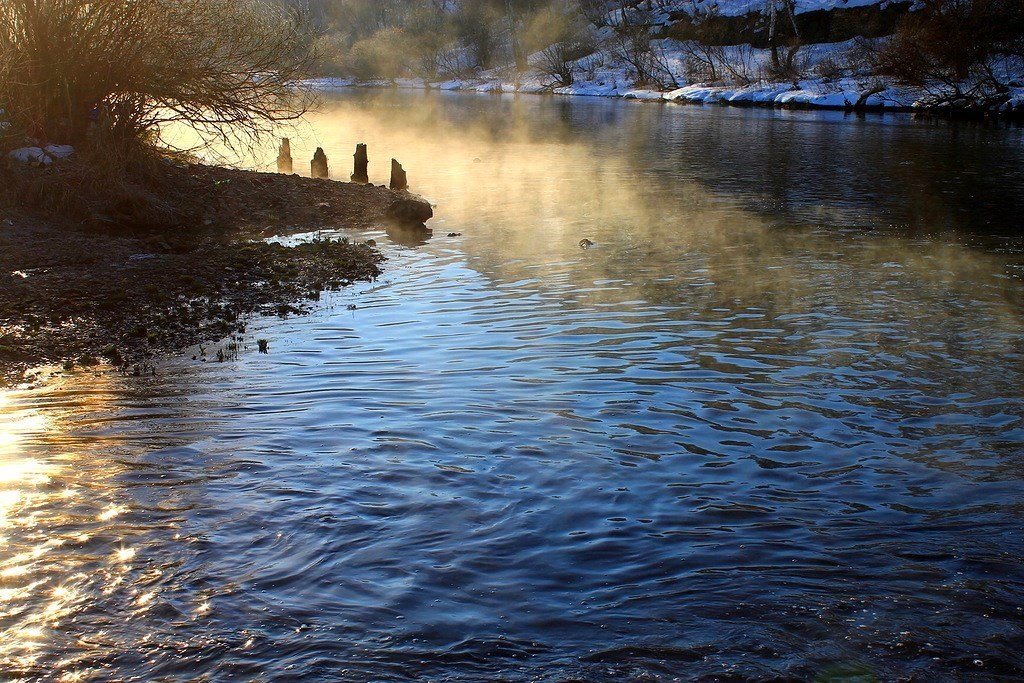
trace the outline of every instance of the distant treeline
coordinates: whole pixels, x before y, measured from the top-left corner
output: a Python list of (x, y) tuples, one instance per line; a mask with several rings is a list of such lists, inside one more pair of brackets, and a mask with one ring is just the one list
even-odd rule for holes
[(326, 74), (351, 75), (363, 78), (392, 78), (403, 75), (428, 77), (465, 75), (477, 69), (489, 69), (509, 64), (528, 69), (528, 56), (556, 43), (562, 43), (585, 35), (588, 18), (598, 21), (609, 3), (599, 0), (281, 0), (304, 8), (312, 22), (325, 31), (319, 45), (320, 69)]
[[(935, 106), (985, 109), (997, 107), (1024, 85), (1024, 2), (1017, 0), (911, 0), (797, 13), (795, 0), (765, 0), (753, 11), (735, 17), (724, 11), (730, 0), (504, 0), (278, 0), (301, 8), (316, 30), (317, 74), (345, 76), (366, 80), (418, 77), (429, 81), (471, 77), (485, 71), (513, 81), (526, 72), (541, 73), (553, 87), (569, 85), (592, 74), (596, 66), (618, 65), (636, 85), (668, 88), (687, 83), (795, 82), (804, 78), (876, 77), (887, 83), (902, 83), (924, 89), (933, 97)], [(853, 41), (857, 45), (812, 66), (803, 55), (807, 45)], [(768, 56), (750, 69), (750, 50), (764, 50)]]

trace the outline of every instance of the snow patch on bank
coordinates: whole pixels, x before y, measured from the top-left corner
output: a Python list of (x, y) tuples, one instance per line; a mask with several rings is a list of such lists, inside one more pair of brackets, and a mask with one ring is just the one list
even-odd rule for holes
[[(651, 7), (654, 23), (665, 25), (671, 24), (671, 15), (682, 13), (693, 15), (713, 13), (722, 16), (732, 17), (766, 12), (766, 0), (664, 0)], [(799, 14), (816, 11), (825, 11), (877, 5), (884, 6), (892, 4), (894, 0), (794, 0), (794, 13)], [(608, 25), (616, 26), (622, 24), (624, 16), (635, 10), (628, 8), (624, 11), (620, 8), (616, 8), (604, 15), (603, 22)]]
[(32, 165), (45, 166), (51, 165), (55, 161), (69, 157), (75, 152), (74, 147), (67, 145), (48, 145), (45, 147), (25, 147), (13, 150), (7, 154), (8, 158), (16, 162)]
[[(479, 72), (476, 76), (431, 82), (418, 78), (404, 78), (393, 81), (357, 82), (353, 79), (337, 78), (308, 81), (307, 85), (322, 91), (348, 87), (383, 87), (420, 88), (487, 93), (549, 93), (568, 96), (615, 97), (635, 100), (689, 103), (836, 109), (912, 110), (930, 107), (926, 91), (898, 85), (868, 74), (858, 75), (847, 68), (843, 77), (827, 78), (817, 75), (828, 71), (817, 67), (827, 61), (833, 66), (847, 63), (855, 41), (806, 45), (800, 50), (801, 69), (805, 77), (794, 82), (774, 82), (763, 78), (770, 71), (771, 51), (742, 45), (724, 47), (721, 59), (731, 65), (733, 82), (688, 83), (688, 46), (672, 39), (650, 41), (664, 70), (660, 77), (664, 89), (637, 85), (630, 66), (606, 48), (575, 62), (577, 75), (572, 85), (562, 85), (538, 70), (516, 74), (506, 67)], [(1012, 89), (1010, 100), (1000, 108), (1005, 112), (1024, 112), (1024, 86)], [(809, 0), (802, 7), (810, 7), (812, 2), (822, 6), (833, 0)], [(1024, 73), (1016, 80), (1024, 82)]]

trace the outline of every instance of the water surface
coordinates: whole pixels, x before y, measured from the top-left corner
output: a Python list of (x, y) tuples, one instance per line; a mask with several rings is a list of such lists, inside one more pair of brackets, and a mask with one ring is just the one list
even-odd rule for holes
[[(403, 161), (415, 189), (439, 204), (433, 233), (369, 232), (390, 258), (381, 281), (326, 295), (314, 316), (257, 322), (242, 357), (224, 364), (168, 360), (156, 379), (82, 373), (36, 389), (0, 392), (0, 680), (504, 681), (845, 680), (1012, 680), (1023, 675), (1024, 514), (1024, 132), (1020, 128), (808, 113), (671, 106), (599, 100), (356, 91), (335, 96), (292, 137), (297, 161), (324, 145), (337, 176), (347, 174), (355, 142), (370, 143), (372, 181), (385, 182), (390, 156)], [(271, 339), (271, 355), (254, 353), (256, 336)]]

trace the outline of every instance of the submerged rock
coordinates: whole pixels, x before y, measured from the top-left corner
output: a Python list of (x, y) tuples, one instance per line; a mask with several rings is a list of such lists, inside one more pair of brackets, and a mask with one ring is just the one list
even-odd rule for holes
[(402, 225), (418, 225), (425, 224), (433, 215), (433, 210), (429, 202), (417, 196), (409, 195), (394, 200), (386, 211), (387, 218)]

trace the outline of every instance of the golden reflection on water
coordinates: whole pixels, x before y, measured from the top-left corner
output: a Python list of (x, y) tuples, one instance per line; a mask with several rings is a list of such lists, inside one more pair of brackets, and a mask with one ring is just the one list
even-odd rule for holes
[[(855, 219), (876, 229), (882, 221), (868, 200), (852, 206), (823, 197), (800, 224), (748, 209), (747, 199), (687, 177), (685, 154), (700, 155), (704, 150), (648, 149), (662, 116), (687, 116), (686, 110), (626, 102), (612, 111), (601, 102), (593, 107), (594, 136), (576, 116), (588, 105), (533, 97), (464, 97), (454, 105), (443, 97), (360, 92), (325, 96), (322, 107), (290, 132), (296, 171), (308, 176), (308, 160), (319, 145), (327, 151), (334, 179), (347, 179), (356, 142), (369, 144), (371, 182), (386, 183), (390, 157), (397, 157), (407, 169), (413, 189), (437, 203), (433, 243), (443, 248), (447, 231), (465, 233), (459, 244), (473, 269), (500, 283), (516, 283), (559, 294), (568, 305), (621, 305), (639, 301), (678, 308), (681, 315), (711, 315), (712, 309), (760, 308), (773, 315), (804, 313), (827, 304), (833, 313), (872, 310), (892, 320), (911, 320), (923, 330), (947, 324), (958, 310), (943, 303), (954, 297), (971, 301), (993, 324), (1019, 330), (1021, 303), (1008, 256), (970, 247), (962, 235), (919, 240), (893, 229), (844, 233), (841, 221)], [(277, 142), (268, 142), (239, 156), (213, 149), (211, 158), (228, 158), (242, 166), (271, 170)], [(765, 183), (782, 196), (804, 192), (767, 168)], [(935, 213), (943, 203), (912, 196), (907, 203)], [(583, 237), (597, 242), (597, 247), (583, 252), (578, 245)], [(902, 166), (877, 172), (908, 173)]]
[[(64, 628), (96, 603), (100, 587), (109, 594), (124, 584), (136, 553), (124, 538), (126, 530), (111, 523), (126, 508), (108, 501), (118, 496), (117, 466), (104, 460), (105, 439), (93, 437), (79, 441), (65, 435), (68, 423), (103, 406), (93, 404), (90, 396), (102, 403), (110, 380), (99, 374), (90, 379), (92, 392), (78, 392), (74, 399), (55, 398), (66, 382), (57, 379), (44, 389), (0, 391), (0, 669), (15, 680), (38, 680), (43, 672), (59, 680), (85, 680), (87, 671), (77, 669), (74, 655), (79, 647), (68, 647)], [(55, 664), (51, 661), (57, 642), (64, 642), (65, 648), (57, 648), (65, 658)], [(105, 561), (97, 557), (105, 544), (110, 548)]]
[(29, 434), (41, 432), (47, 427), (47, 420), (43, 415), (32, 411), (21, 411), (12, 406), (11, 392), (0, 392), (0, 535), (0, 618), (3, 622), (32, 608), (25, 603), (37, 602), (35, 613), (16, 621), (14, 627), (0, 630), (0, 662), (6, 667), (18, 669), (31, 665), (45, 635), (45, 625), (61, 615), (67, 604), (63, 587), (50, 588), (49, 600), (33, 600), (34, 595), (42, 598), (42, 589), (47, 582), (34, 576), (31, 564), (46, 553), (53, 544), (48, 541), (15, 553), (11, 536), (20, 528), (34, 524), (35, 511), (42, 505), (47, 494), (44, 489), (54, 471), (53, 467), (23, 453), (23, 442)]
[[(423, 249), (450, 252), (492, 284), (487, 296), (552, 296), (562, 305), (647, 312), (657, 307), (660, 323), (692, 319), (709, 328), (718, 319), (752, 311), (765, 333), (756, 352), (798, 355), (811, 336), (795, 341), (780, 338), (771, 327), (780, 316), (798, 313), (825, 332), (842, 331), (842, 322), (903, 322), (901, 339), (888, 340), (883, 332), (862, 333), (858, 341), (874, 354), (918, 352), (944, 364), (949, 356), (933, 349), (948, 327), (948, 344), (963, 343), (961, 324), (989, 328), (971, 340), (972, 352), (1003, 353), (996, 331), (1021, 332), (1018, 291), (1005, 276), (1009, 258), (950, 239), (912, 239), (894, 232), (845, 234), (830, 223), (792, 225), (753, 210), (714, 187), (657, 168), (660, 159), (625, 153), (647, 135), (645, 118), (626, 119), (617, 131), (621, 144), (604, 145), (572, 132), (563, 118), (510, 98), (482, 99), (478, 109), (448, 108), (427, 97), (414, 107), (397, 107), (387, 98), (334, 99), (292, 134), (296, 168), (304, 171), (315, 146), (326, 147), (336, 177), (346, 177), (356, 142), (370, 144), (372, 181), (386, 183), (387, 159), (397, 156), (409, 171), (413, 188), (439, 204), (432, 237)], [(45, 402), (18, 392), (0, 393), (0, 667), (31, 680), (49, 651), (62, 653), (61, 673), (69, 681), (92, 677), (80, 664), (89, 650), (125, 646), (118, 633), (95, 633), (70, 643), (61, 626), (97, 608), (144, 621), (164, 598), (161, 569), (147, 565), (146, 549), (133, 541), (121, 465), (113, 457), (119, 442), (112, 436), (68, 437), (69, 427), (121, 390), (103, 376), (86, 381), (90, 391), (71, 401)], [(183, 618), (202, 619), (215, 612), (209, 596), (193, 595)], [(847, 364), (848, 342), (838, 336), (813, 342)], [(242, 165), (266, 167), (275, 147), (271, 144), (242, 160)], [(974, 383), (974, 377), (942, 372), (946, 392)], [(579, 249), (582, 237), (596, 241), (595, 249)], [(832, 359), (820, 354), (812, 361), (826, 367)], [(187, 496), (168, 487), (167, 496)]]

